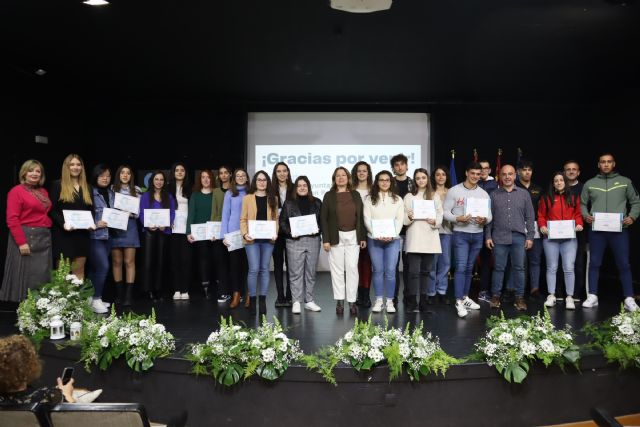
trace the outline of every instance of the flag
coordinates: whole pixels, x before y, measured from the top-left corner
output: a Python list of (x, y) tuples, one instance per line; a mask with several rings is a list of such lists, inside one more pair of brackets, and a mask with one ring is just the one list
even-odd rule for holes
[(450, 173), (451, 185), (454, 186), (458, 184), (456, 171), (455, 168), (455, 160), (454, 162), (455, 156), (455, 150), (451, 150), (451, 158), (450, 165), (449, 170), (450, 168)]
[[(521, 161), (523, 152), (521, 148), (518, 147), (517, 152), (517, 157), (515, 165), (516, 165), (516, 168), (519, 168), (520, 166)], [(520, 182), (519, 174), (516, 174), (516, 182)]]
[(496, 162), (496, 176), (495, 178), (497, 182), (499, 187), (502, 185), (500, 177), (500, 170), (502, 166), (501, 163), (502, 149), (499, 148), (497, 157)]
[(477, 163), (478, 161), (478, 153), (476, 148), (474, 148), (473, 151), (473, 162)]

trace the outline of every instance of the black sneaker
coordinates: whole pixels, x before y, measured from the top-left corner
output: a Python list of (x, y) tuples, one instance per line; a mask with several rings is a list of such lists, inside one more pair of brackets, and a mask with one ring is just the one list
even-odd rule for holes
[(217, 302), (220, 303), (224, 303), (230, 300), (232, 296), (225, 294), (222, 295), (218, 296)]
[(275, 307), (278, 308), (283, 307), (287, 307), (287, 303), (284, 297), (278, 297), (275, 302)]

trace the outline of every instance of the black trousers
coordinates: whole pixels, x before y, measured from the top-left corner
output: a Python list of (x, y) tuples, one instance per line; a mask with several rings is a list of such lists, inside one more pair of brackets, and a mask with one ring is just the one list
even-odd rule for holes
[(144, 236), (144, 272), (143, 289), (147, 292), (161, 293), (163, 288), (163, 269), (165, 261), (165, 252), (166, 246), (169, 236), (160, 230), (151, 231), (145, 229)]
[[(274, 263), (274, 273), (278, 298), (291, 298), (291, 290), (290, 286), (288, 262), (286, 252), (286, 237), (283, 235), (279, 235), (275, 243), (272, 255)], [(287, 282), (286, 289), (286, 293), (285, 295), (284, 282), (284, 267), (285, 263), (287, 267), (286, 276)]]
[(211, 284), (212, 280), (212, 268), (214, 259), (213, 256), (213, 242), (209, 240), (199, 241), (193, 243), (198, 274), (198, 278), (201, 284)]
[(218, 283), (218, 290), (217, 288), (218, 295), (226, 295), (230, 294), (229, 279), (230, 262), (228, 248), (223, 244), (222, 240), (218, 240), (213, 243), (213, 254), (216, 271), (216, 276)]
[(185, 234), (172, 234), (169, 239), (169, 259), (171, 279), (174, 292), (187, 293), (192, 279), (192, 259), (193, 250), (192, 246), (188, 241)]
[(229, 288), (230, 292), (239, 292), (243, 295), (246, 291), (247, 287), (247, 282), (248, 264), (245, 249), (239, 249), (234, 251), (229, 252)]

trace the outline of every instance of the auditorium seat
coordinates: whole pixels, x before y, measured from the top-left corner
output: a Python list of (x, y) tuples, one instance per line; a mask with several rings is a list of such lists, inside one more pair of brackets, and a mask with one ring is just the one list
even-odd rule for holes
[(4, 404), (0, 404), (0, 426), (41, 427), (50, 427), (50, 424), (43, 406), (38, 403), (33, 403), (29, 404), (15, 405)]
[(136, 403), (92, 403), (88, 404), (70, 403), (64, 403), (55, 406), (51, 409), (50, 416), (51, 422), (53, 427), (75, 427), (79, 426), (100, 427), (150, 427), (150, 423), (143, 405)]

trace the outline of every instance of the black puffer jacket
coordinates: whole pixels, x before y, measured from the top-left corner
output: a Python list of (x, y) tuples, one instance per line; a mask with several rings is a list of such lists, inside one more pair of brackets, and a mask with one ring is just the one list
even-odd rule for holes
[[(299, 204), (297, 199), (287, 199), (282, 208), (279, 219), (280, 231), (285, 234), (287, 239), (294, 239), (291, 235), (291, 229), (289, 221), (289, 218), (293, 217), (302, 216), (300, 209)], [(320, 215), (322, 203), (319, 199), (314, 197), (313, 202), (310, 202), (310, 214), (315, 214), (318, 225), (321, 233), (321, 228)], [(319, 233), (312, 236), (318, 236), (321, 234)]]

